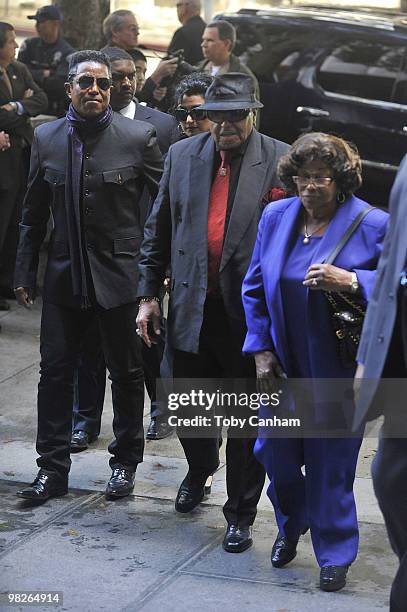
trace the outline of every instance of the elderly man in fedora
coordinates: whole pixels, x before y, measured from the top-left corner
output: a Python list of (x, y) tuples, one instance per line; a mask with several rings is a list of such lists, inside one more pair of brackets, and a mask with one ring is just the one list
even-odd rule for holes
[[(249, 264), (263, 207), (272, 188), (280, 185), (276, 172), (278, 159), (289, 149), (287, 145), (257, 132), (254, 126), (256, 109), (263, 107), (255, 96), (253, 82), (249, 75), (238, 73), (228, 73), (216, 77), (206, 93), (204, 105), (200, 106), (211, 122), (210, 131), (179, 142), (170, 147), (159, 192), (146, 225), (140, 261), (138, 332), (148, 346), (155, 341), (154, 334), (159, 334), (161, 311), (158, 298), (167, 267), (171, 268), (171, 290), (168, 319), (168, 348), (172, 354), (174, 379), (247, 379), (255, 377), (254, 360), (242, 356), (241, 351), (246, 332), (245, 318), (241, 298), (241, 285)], [(251, 530), (264, 481), (264, 471), (252, 454), (254, 438), (229, 436), (227, 443), (227, 500), (224, 506), (224, 513), (228, 526), (222, 547), (228, 552), (242, 552), (252, 545)], [(219, 443), (216, 437), (190, 437), (180, 428), (178, 434), (188, 462), (189, 470), (178, 491), (174, 508), (181, 513), (190, 512), (203, 500), (206, 478), (217, 470), (219, 463)]]

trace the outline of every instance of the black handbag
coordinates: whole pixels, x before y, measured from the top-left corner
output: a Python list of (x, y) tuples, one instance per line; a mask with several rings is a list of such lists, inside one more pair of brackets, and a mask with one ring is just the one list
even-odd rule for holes
[[(333, 326), (338, 343), (338, 349), (341, 362), (344, 367), (351, 367), (355, 365), (358, 347), (360, 340), (367, 304), (364, 299), (353, 294), (352, 295), (342, 292), (333, 292), (323, 291), (329, 306)], [(332, 264), (336, 257), (346, 244), (357, 228), (363, 219), (374, 208), (370, 206), (361, 211), (349, 227), (335, 248), (323, 263)]]

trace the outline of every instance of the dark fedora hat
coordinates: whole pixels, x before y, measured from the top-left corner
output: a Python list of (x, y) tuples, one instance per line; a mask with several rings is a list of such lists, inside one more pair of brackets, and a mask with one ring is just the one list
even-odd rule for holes
[(256, 99), (253, 79), (247, 74), (235, 72), (232, 72), (216, 76), (207, 90), (205, 96), (205, 102), (199, 108), (207, 110), (233, 110), (263, 108), (263, 104)]

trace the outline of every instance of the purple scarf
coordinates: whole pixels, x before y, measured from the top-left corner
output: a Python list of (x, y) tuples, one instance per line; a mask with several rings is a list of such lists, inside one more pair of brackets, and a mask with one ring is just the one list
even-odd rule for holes
[(89, 120), (80, 116), (71, 104), (65, 117), (68, 123), (68, 137), (69, 141), (68, 150), (68, 161), (66, 170), (65, 197), (69, 250), (73, 290), (74, 295), (79, 297), (81, 308), (88, 308), (92, 305), (89, 301), (83, 250), (81, 219), (81, 192), (84, 139), (89, 135), (93, 135), (107, 128), (113, 120), (113, 112), (110, 106), (99, 117)]

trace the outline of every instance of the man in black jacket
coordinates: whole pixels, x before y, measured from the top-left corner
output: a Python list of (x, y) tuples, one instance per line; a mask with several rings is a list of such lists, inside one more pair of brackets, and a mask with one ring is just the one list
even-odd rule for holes
[(22, 64), (14, 60), (15, 52), (18, 46), (13, 25), (0, 21), (0, 131), (5, 131), (9, 136), (10, 147), (0, 153), (0, 298), (2, 298), (1, 308), (9, 308), (4, 298), (15, 297), (12, 290), (15, 259), (18, 237), (18, 224), (21, 218), (21, 207), (28, 169), (29, 151), (33, 135), (30, 118), (46, 111), (47, 105), (47, 96), (34, 82), (27, 68)]
[(201, 46), (201, 39), (206, 25), (204, 20), (200, 17), (201, 5), (201, 0), (178, 0), (176, 5), (178, 18), (182, 26), (176, 30), (168, 48), (168, 54), (170, 55), (179, 50), (183, 50), (184, 60), (190, 64), (194, 65), (203, 60), (203, 56)]
[[(84, 450), (99, 436), (104, 401), (106, 377), (106, 367), (97, 326), (93, 326), (89, 331), (84, 343), (78, 370), (77, 395), (74, 407), (73, 432), (71, 442), (71, 452), (79, 452)], [(111, 105), (113, 110), (129, 118), (147, 122), (156, 128), (158, 145), (162, 154), (166, 154), (170, 145), (180, 139), (176, 121), (172, 116), (139, 104), (134, 98), (137, 79), (136, 66), (131, 56), (125, 51), (117, 47), (106, 47), (104, 52), (111, 62), (113, 86), (111, 92)], [(159, 375), (164, 341), (158, 346), (147, 348), (143, 343), (142, 354), (145, 383), (151, 402), (151, 421), (146, 435), (147, 439), (161, 439), (171, 434), (173, 429), (168, 425), (168, 420), (162, 412), (164, 407), (156, 403), (156, 379)], [(140, 203), (143, 226), (151, 200), (147, 189), (145, 189)]]
[(41, 7), (35, 14), (28, 17), (36, 22), (37, 37), (28, 38), (21, 44), (18, 59), (28, 67), (35, 81), (47, 94), (49, 102), (47, 112), (52, 115), (61, 116), (65, 114), (68, 105), (68, 101), (64, 87), (67, 78), (69, 57), (75, 51), (71, 45), (60, 36), (62, 16), (57, 7), (52, 5)]
[(37, 444), (39, 472), (32, 485), (19, 492), (20, 497), (40, 502), (66, 493), (70, 463), (70, 446), (73, 392), (73, 376), (83, 337), (90, 325), (97, 321), (102, 341), (103, 352), (112, 383), (114, 440), (110, 445), (112, 475), (105, 494), (113, 498), (128, 495), (133, 488), (136, 466), (143, 458), (143, 415), (144, 391), (140, 344), (134, 333), (134, 320), (136, 315), (137, 261), (142, 233), (139, 203), (145, 183), (154, 197), (162, 171), (162, 158), (156, 141), (154, 128), (142, 122), (132, 121), (112, 111), (110, 104), (111, 71), (109, 59), (99, 51), (83, 51), (72, 55), (66, 89), (71, 102), (67, 117), (41, 126), (35, 131), (29, 182), (22, 219), (15, 277), (16, 296), (21, 305), (30, 306), (35, 287), (39, 248), (44, 238), (51, 211), (54, 223), (44, 284), (41, 332), (41, 374), (38, 391), (38, 425)]

